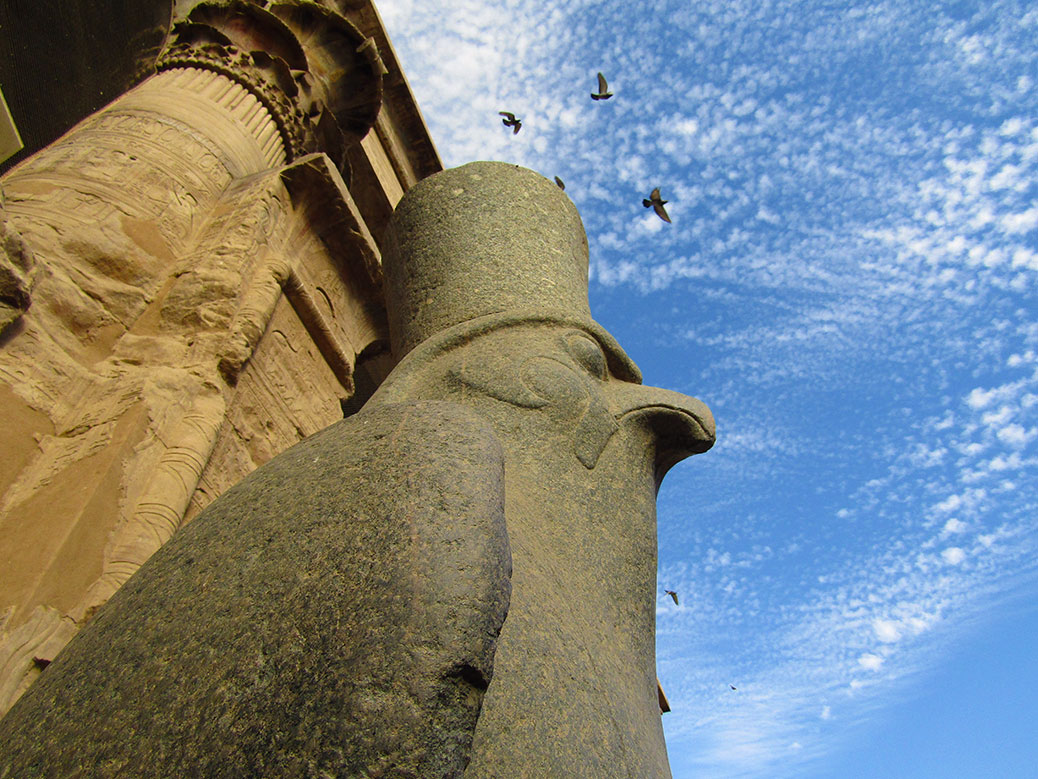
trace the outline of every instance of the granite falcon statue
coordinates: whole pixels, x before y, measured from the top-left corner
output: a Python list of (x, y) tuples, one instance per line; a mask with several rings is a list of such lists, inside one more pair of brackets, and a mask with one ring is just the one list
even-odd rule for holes
[(707, 450), (714, 441), (714, 422), (705, 404), (674, 392), (641, 386), (639, 371), (611, 336), (589, 317), (587, 241), (574, 205), (552, 181), (505, 163), (473, 163), (420, 181), (400, 202), (382, 240), (390, 337), (398, 365), (362, 410), (278, 456), (212, 504), (146, 564), (80, 633), (0, 725), (6, 748), (0, 775), (71, 775), (85, 767), (112, 765), (133, 776), (222, 775), (529, 777), (576, 775), (600, 777), (669, 777), (655, 680), (655, 492), (666, 470), (685, 456)]
[(476, 721), (492, 673), (495, 645), (508, 605), (510, 557), (504, 517), (502, 451), (486, 423), (468, 410), (449, 403), (413, 402), (402, 405), (375, 405), (333, 425), (273, 459), (215, 501), (148, 561), (95, 616), (0, 723), (0, 776), (265, 777), (306, 776), (461, 776), (467, 763)]
[(466, 777), (527, 776), (661, 777), (669, 774), (659, 715), (654, 654), (656, 571), (655, 492), (665, 472), (680, 459), (711, 447), (715, 425), (707, 407), (692, 397), (641, 385), (639, 371), (612, 337), (591, 319), (587, 299), (588, 247), (578, 213), (569, 198), (550, 181), (530, 171), (500, 163), (474, 163), (434, 176), (412, 189), (399, 204), (386, 236), (386, 283), (393, 349), (404, 357), (370, 402), (398, 404), (424, 398), (448, 400), (473, 410), (492, 427), (505, 455), (505, 519), (513, 562), (511, 601), (494, 658), (494, 671), (476, 727)]

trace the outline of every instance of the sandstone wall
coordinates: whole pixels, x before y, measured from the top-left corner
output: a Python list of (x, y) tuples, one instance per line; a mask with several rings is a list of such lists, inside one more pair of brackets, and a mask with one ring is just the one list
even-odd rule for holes
[(439, 164), (373, 8), (362, 2), (351, 13), (383, 47), (380, 64), (387, 63), (385, 101), (374, 104), (372, 132), (345, 143), (342, 169), (316, 145), (297, 144), (263, 94), (233, 72), (188, 65), (168, 66), (0, 178), (0, 471), (0, 712), (5, 711), (77, 630), (149, 556), (216, 496), (275, 454), (336, 420), (373, 389), (389, 369), (378, 240), (391, 210), (406, 188)]

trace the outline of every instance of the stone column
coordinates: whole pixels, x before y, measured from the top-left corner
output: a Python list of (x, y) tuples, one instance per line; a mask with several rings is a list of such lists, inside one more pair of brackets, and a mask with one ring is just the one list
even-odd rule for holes
[[(381, 105), (382, 64), (372, 42), (334, 11), (306, 0), (266, 4), (230, 0), (185, 5), (151, 76), (2, 177), (0, 193), (0, 422), (7, 428), (5, 461), (0, 469), (0, 709), (5, 711), (79, 627), (183, 522), (229, 412), (239, 406), (234, 384), (262, 338), (286, 288), (318, 362), (326, 362), (337, 388), (296, 412), (281, 440), (270, 430), (269, 455), (340, 417), (339, 400), (352, 394), (351, 364), (379, 326), (371, 320), (380, 305), (377, 252), (347, 191), (346, 151), (372, 127)], [(336, 212), (337, 228), (357, 237), (337, 258), (317, 225), (322, 210)], [(300, 267), (317, 254), (328, 265), (353, 263), (358, 269), (322, 282)], [(316, 304), (325, 288), (343, 295), (323, 309)]]

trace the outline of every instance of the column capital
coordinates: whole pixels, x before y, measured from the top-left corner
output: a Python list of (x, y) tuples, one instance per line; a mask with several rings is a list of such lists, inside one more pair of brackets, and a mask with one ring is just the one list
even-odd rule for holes
[(384, 67), (374, 43), (343, 16), (311, 0), (284, 0), (270, 3), (246, 0), (208, 0), (196, 4), (175, 20), (167, 45), (155, 64), (158, 71), (187, 67), (216, 71), (242, 85), (264, 105), (276, 123), (290, 160), (314, 152), (325, 152), (341, 167), (345, 165), (345, 148), (365, 136), (374, 123), (381, 106)]

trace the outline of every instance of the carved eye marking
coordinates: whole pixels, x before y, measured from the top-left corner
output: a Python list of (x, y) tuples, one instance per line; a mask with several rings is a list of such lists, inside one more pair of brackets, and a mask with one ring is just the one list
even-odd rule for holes
[(607, 366), (604, 354), (600, 346), (595, 340), (580, 332), (569, 333), (565, 338), (565, 345), (567, 350), (577, 363), (597, 379), (604, 380), (607, 376)]

